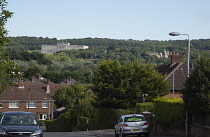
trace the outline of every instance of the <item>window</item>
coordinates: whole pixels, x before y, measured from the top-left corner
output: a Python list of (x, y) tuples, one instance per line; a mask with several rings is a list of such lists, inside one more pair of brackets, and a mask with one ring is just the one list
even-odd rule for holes
[(42, 104), (42, 108), (48, 108), (48, 102), (47, 101), (43, 101)]
[(19, 102), (9, 102), (9, 108), (19, 108)]
[(2, 108), (2, 102), (0, 102), (0, 108)]
[(126, 122), (133, 122), (144, 121), (146, 119), (144, 117), (140, 116), (136, 116), (134, 117), (127, 117), (123, 120)]
[(27, 102), (26, 104), (26, 108), (36, 108), (36, 102), (34, 101), (32, 102)]

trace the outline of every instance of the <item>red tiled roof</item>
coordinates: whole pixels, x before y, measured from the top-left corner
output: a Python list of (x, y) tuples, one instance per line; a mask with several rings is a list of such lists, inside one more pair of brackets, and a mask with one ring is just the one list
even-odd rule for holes
[(18, 85), (16, 85), (12, 87), (6, 89), (5, 92), (1, 93), (0, 96), (0, 100), (32, 100), (36, 101), (41, 100), (47, 100), (45, 99), (51, 100), (55, 100), (51, 97), (54, 96), (57, 90), (62, 86), (69, 86), (71, 85), (63, 84), (49, 84), (49, 87), (50, 91), (51, 92), (47, 93), (47, 84), (37, 84), (33, 83), (27, 84), (24, 83), (24, 88), (19, 88)]
[(18, 100), (25, 101), (29, 101), (27, 100), (33, 101), (44, 100), (48, 99), (46, 100), (50, 100), (54, 101), (53, 100), (50, 96), (46, 94), (47, 93), (43, 91), (45, 90), (40, 89), (37, 87), (33, 85), (29, 84), (24, 84), (24, 88), (19, 88), (17, 85), (12, 87), (8, 88), (2, 93), (1, 94), (0, 100), (9, 101), (20, 101)]

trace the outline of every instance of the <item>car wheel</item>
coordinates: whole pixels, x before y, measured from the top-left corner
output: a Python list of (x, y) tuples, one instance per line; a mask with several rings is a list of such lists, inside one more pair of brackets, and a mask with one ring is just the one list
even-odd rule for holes
[(115, 129), (115, 137), (119, 137), (119, 136), (116, 131)]
[(120, 137), (126, 137), (125, 133), (124, 135), (121, 129), (120, 133)]
[(147, 133), (146, 132), (145, 137), (149, 137), (149, 133)]

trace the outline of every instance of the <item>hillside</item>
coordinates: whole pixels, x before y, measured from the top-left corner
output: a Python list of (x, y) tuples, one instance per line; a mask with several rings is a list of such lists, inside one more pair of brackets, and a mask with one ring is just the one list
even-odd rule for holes
[[(127, 62), (138, 60), (142, 64), (149, 63), (156, 67), (170, 62), (170, 56), (171, 52), (177, 52), (183, 56), (183, 61), (186, 65), (187, 59), (187, 48), (188, 42), (187, 40), (165, 41), (154, 41), (150, 40), (140, 41), (130, 39), (128, 40), (119, 40), (104, 38), (95, 38), (73, 39), (58, 40), (55, 38), (29, 37), (9, 37), (10, 42), (7, 46), (9, 49), (9, 54), (12, 60), (15, 60), (16, 64), (18, 64), (27, 75), (25, 76), (27, 77), (31, 75), (28, 71), (32, 66), (37, 65), (39, 69), (42, 68), (43, 74), (47, 71), (59, 71), (61, 72), (70, 71), (72, 76), (77, 80), (87, 83), (91, 83), (92, 79), (92, 71), (100, 61), (105, 60), (119, 60), (123, 64)], [(200, 56), (204, 56), (210, 58), (210, 39), (202, 39), (198, 40), (191, 40), (191, 53), (190, 57), (191, 65), (196, 58), (197, 60)], [(56, 45), (58, 42), (62, 42), (69, 43), (72, 45), (85, 45), (89, 46), (89, 49), (81, 50), (71, 50), (61, 51), (57, 53), (49, 54), (43, 54), (40, 52), (42, 44), (52, 44)]]

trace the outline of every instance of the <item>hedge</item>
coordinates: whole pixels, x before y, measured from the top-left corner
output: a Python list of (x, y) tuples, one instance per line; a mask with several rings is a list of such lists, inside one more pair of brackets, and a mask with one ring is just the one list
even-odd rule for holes
[(154, 100), (154, 106), (155, 116), (157, 121), (161, 126), (161, 127), (169, 129), (184, 129), (185, 115), (185, 111), (183, 101), (182, 99), (168, 98), (159, 98)]
[(147, 111), (152, 113), (153, 115), (154, 111), (154, 103), (150, 102), (145, 102), (147, 103), (137, 103), (136, 106), (136, 113), (141, 114), (143, 114), (141, 113)]
[(59, 117), (57, 119), (49, 120), (46, 121), (46, 131), (49, 132), (68, 132), (72, 131), (73, 127), (72, 126), (73, 124), (70, 112), (67, 112), (63, 114)]
[(109, 108), (98, 108), (95, 114), (94, 118), (93, 118), (89, 120), (89, 130), (93, 130), (106, 129), (110, 129), (114, 128), (114, 122), (117, 122), (120, 116), (126, 114), (132, 113), (131, 111), (127, 110), (118, 109), (117, 111), (117, 109)]

